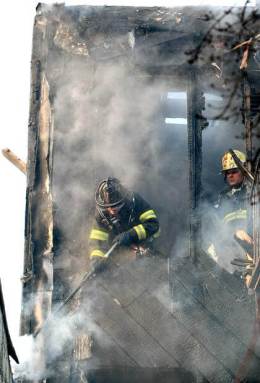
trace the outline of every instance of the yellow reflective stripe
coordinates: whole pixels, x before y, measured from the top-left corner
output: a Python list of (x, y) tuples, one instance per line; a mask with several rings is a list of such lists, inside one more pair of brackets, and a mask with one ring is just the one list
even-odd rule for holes
[(160, 227), (157, 232), (153, 235), (153, 238), (158, 238), (160, 236), (161, 232)]
[(141, 223), (140, 225), (134, 226), (133, 228), (136, 232), (139, 240), (147, 239), (146, 238), (146, 232), (144, 227)]
[(90, 235), (90, 239), (98, 240), (103, 241), (107, 241), (109, 236), (108, 233), (105, 232), (101, 230), (96, 229), (92, 229)]
[(226, 215), (225, 216), (223, 220), (225, 223), (238, 219), (246, 219), (247, 217), (247, 210), (244, 210), (240, 209), (240, 210), (230, 213)]
[(149, 210), (147, 211), (146, 211), (140, 215), (139, 219), (142, 223), (149, 219), (154, 218), (156, 218), (156, 214), (155, 214), (154, 210)]
[(96, 249), (92, 251), (90, 255), (90, 257), (99, 257), (106, 258), (105, 253), (103, 251)]

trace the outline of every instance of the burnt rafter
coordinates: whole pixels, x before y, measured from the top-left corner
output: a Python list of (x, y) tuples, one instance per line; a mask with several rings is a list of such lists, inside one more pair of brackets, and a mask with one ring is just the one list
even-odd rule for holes
[[(117, 56), (122, 54), (127, 55), (132, 54), (136, 44), (136, 49), (146, 48), (161, 45), (171, 45), (175, 55), (178, 49), (183, 50), (185, 45), (188, 43), (186, 49), (188, 53), (192, 48), (191, 44), (197, 43), (201, 40), (205, 26), (205, 22), (199, 11), (197, 17), (192, 16), (192, 11), (179, 9), (175, 10), (166, 8), (143, 8), (121, 7), (79, 7), (77, 12), (77, 7), (69, 7), (67, 12), (60, 6), (52, 21), (56, 24), (56, 28), (53, 41), (59, 48), (73, 54), (81, 56), (89, 56), (95, 59), (102, 59), (102, 50), (105, 59), (112, 59)], [(42, 5), (38, 11), (40, 15), (47, 15), (50, 20), (53, 17), (49, 8)], [(110, 54), (105, 52), (110, 50), (115, 52)], [(200, 33), (194, 32), (200, 28)], [(98, 22), (102, 18), (102, 25)], [(74, 17), (78, 12), (78, 18)], [(113, 22), (116, 17), (117, 23)], [(193, 34), (191, 36), (191, 29), (193, 30)]]

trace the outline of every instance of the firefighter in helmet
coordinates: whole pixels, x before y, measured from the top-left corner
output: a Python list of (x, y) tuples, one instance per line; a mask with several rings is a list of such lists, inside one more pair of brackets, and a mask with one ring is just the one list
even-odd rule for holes
[(146, 245), (159, 234), (159, 223), (156, 213), (144, 199), (140, 195), (125, 188), (117, 178), (108, 177), (108, 178), (100, 182), (96, 190), (95, 197), (96, 208), (95, 217), (95, 223), (91, 229), (89, 238), (90, 250), (90, 259), (95, 261), (104, 259), (106, 253), (112, 244), (116, 242), (122, 247), (135, 247), (136, 250), (140, 245)]
[[(222, 158), (222, 173), (227, 186), (219, 195), (218, 200), (214, 207), (217, 214), (213, 243), (208, 247), (208, 252), (218, 263), (222, 267), (232, 273), (239, 271), (236, 266), (243, 266), (243, 260), (246, 260), (244, 248), (240, 246), (242, 242), (249, 244), (250, 240), (250, 236), (247, 232), (248, 224), (248, 214), (247, 187), (245, 178), (241, 171), (238, 167), (231, 153), (226, 151)], [(246, 157), (244, 153), (238, 150), (233, 151), (244, 166), (246, 161)], [(239, 259), (239, 264), (237, 264), (237, 259)]]
[[(237, 229), (246, 229), (247, 225), (247, 204), (246, 199), (247, 189), (244, 176), (238, 167), (230, 152), (226, 152), (222, 158), (222, 173), (227, 184), (227, 186), (219, 195), (218, 201), (216, 207), (219, 213), (219, 216), (225, 226), (231, 227), (234, 231)], [(244, 165), (246, 161), (246, 157), (244, 153), (238, 150), (234, 150), (234, 153)]]

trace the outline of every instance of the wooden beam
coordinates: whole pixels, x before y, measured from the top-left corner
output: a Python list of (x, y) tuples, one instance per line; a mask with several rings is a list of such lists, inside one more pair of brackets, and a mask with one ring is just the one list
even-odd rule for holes
[(2, 153), (4, 156), (6, 158), (21, 171), (25, 174), (26, 174), (27, 167), (25, 162), (24, 162), (11, 151), (11, 150), (7, 148), (2, 150)]

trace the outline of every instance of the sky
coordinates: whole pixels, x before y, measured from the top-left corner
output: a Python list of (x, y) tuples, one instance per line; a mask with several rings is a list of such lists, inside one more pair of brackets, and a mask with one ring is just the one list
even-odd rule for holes
[[(30, 1), (16, 1), (2, 3), (0, 28), (1, 50), (1, 63), (0, 78), (2, 96), (1, 109), (0, 149), (9, 148), (25, 162), (27, 157), (27, 130), (29, 111), (30, 77), (30, 63), (33, 20), (36, 2)], [(0, 276), (2, 284), (9, 328), (13, 340), (18, 335), (21, 293), (21, 284), (20, 280), (23, 270), (24, 222), (26, 181), (26, 176), (5, 159), (0, 153), (0, 183), (1, 237)]]
[[(1, 78), (0, 82), (2, 95), (1, 108), (0, 149), (9, 148), (26, 163), (27, 157), (27, 143), (30, 93), (30, 70), (31, 48), (33, 25), (33, 19), (35, 15), (35, 9), (38, 1), (32, 0), (16, 0), (6, 1), (1, 5), (0, 37), (1, 41)], [(0, 276), (2, 284), (10, 333), (15, 347), (19, 331), (19, 324), (21, 293), (21, 284), (20, 279), (23, 273), (24, 229), (26, 182), (26, 176), (10, 163), (0, 153), (0, 203), (1, 237)], [(70, 1), (65, 4), (118, 5), (140, 5), (144, 6), (155, 5), (170, 6), (199, 3), (195, 0), (134, 0), (94, 1)], [(218, 5), (230, 5), (233, 0), (217, 0)], [(216, 0), (200, 1), (200, 4), (215, 4)], [(44, 3), (52, 3), (50, 0)]]

